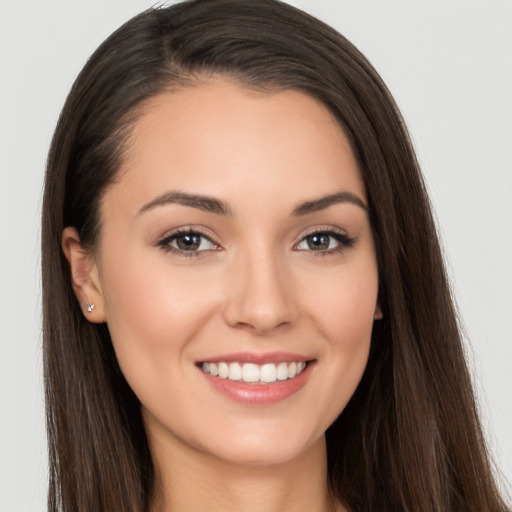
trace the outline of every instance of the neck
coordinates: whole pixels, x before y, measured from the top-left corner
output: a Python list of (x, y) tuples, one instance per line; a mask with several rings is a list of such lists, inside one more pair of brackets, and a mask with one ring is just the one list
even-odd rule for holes
[(298, 459), (271, 465), (250, 465), (231, 463), (206, 454), (172, 439), (164, 443), (150, 439), (155, 468), (155, 489), (152, 512), (193, 512), (200, 510), (231, 512), (239, 511), (252, 512), (265, 510), (267, 512), (334, 512), (343, 510), (330, 495), (327, 474), (325, 439), (322, 438), (309, 447)]

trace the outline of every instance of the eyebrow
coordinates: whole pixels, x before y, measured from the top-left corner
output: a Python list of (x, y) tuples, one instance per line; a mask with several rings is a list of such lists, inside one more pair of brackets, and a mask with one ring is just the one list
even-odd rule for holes
[(138, 215), (142, 214), (158, 206), (162, 206), (170, 204), (177, 204), (196, 208), (204, 211), (221, 215), (232, 215), (231, 209), (227, 203), (223, 201), (209, 196), (172, 191), (159, 196), (147, 203), (139, 210)]
[[(140, 215), (156, 207), (171, 204), (177, 204), (194, 208), (220, 215), (232, 215), (232, 210), (227, 202), (205, 195), (187, 193), (175, 191), (171, 191), (163, 194), (150, 201), (142, 206), (138, 213)], [(327, 208), (333, 205), (343, 203), (351, 203), (368, 211), (366, 204), (356, 195), (347, 191), (342, 191), (319, 198), (301, 203), (292, 210), (292, 216), (301, 216), (316, 212)]]
[(350, 203), (362, 208), (368, 212), (368, 208), (361, 198), (350, 192), (346, 191), (342, 191), (313, 200), (304, 202), (300, 204), (293, 210), (292, 215), (295, 216), (300, 216), (305, 215), (325, 209), (335, 204), (346, 203)]

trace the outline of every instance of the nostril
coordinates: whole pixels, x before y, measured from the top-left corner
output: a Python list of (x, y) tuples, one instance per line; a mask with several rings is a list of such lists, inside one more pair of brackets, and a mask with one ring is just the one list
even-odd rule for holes
[(251, 323), (245, 322), (239, 322), (234, 326), (239, 329), (244, 330), (258, 336), (266, 336), (282, 330), (290, 326), (290, 322), (286, 321), (278, 322), (274, 321), (271, 319), (254, 319)]
[(264, 335), (277, 329), (293, 323), (296, 317), (297, 309), (294, 303), (294, 296), (290, 293), (291, 279), (287, 279), (286, 270), (278, 271), (277, 264), (270, 262), (268, 255), (259, 255), (251, 254), (245, 264), (231, 275), (232, 281), (228, 282), (229, 289), (224, 310), (227, 323), (232, 327), (252, 332), (258, 335)]

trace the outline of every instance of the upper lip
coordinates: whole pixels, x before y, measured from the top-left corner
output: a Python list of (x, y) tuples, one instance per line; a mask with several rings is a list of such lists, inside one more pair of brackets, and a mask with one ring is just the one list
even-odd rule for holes
[(298, 362), (303, 361), (305, 362), (310, 361), (314, 358), (287, 352), (269, 352), (265, 353), (255, 352), (238, 352), (209, 357), (200, 360), (198, 363), (207, 362), (233, 362), (252, 363), (260, 365), (268, 363), (272, 363), (276, 364), (284, 362)]

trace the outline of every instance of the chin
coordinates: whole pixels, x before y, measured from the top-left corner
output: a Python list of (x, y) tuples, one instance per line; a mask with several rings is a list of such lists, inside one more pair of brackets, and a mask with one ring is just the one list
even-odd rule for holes
[(323, 447), (325, 443), (324, 433), (321, 433), (315, 437), (308, 435), (301, 435), (296, 431), (291, 433), (290, 428), (277, 432), (269, 432), (264, 429), (257, 431), (254, 425), (252, 431), (241, 435), (230, 436), (227, 440), (220, 440), (213, 446), (202, 448), (215, 457), (229, 463), (242, 466), (272, 466), (286, 464), (302, 457), (310, 451), (319, 446)]

